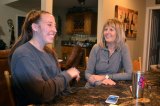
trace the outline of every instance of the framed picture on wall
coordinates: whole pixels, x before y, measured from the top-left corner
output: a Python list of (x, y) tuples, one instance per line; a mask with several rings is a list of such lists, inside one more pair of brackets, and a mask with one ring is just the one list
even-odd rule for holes
[(123, 7), (116, 5), (115, 8), (115, 17), (119, 19), (117, 20), (120, 20), (123, 24), (124, 29), (126, 38), (129, 39), (135, 39), (137, 36), (137, 25), (138, 21), (137, 23), (138, 19), (138, 11), (133, 10)]

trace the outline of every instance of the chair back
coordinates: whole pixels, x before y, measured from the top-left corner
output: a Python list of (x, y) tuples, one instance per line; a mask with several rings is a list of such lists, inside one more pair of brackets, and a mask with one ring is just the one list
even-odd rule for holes
[(82, 50), (81, 46), (77, 45), (73, 47), (72, 51), (67, 60), (64, 68), (66, 70), (72, 67), (77, 67), (78, 66), (81, 59), (83, 52), (82, 54)]
[(86, 67), (87, 66), (89, 57), (87, 55), (85, 58)]
[(9, 99), (12, 105), (13, 106), (15, 106), (15, 103), (13, 94), (11, 84), (11, 75), (10, 75), (8, 70), (5, 70), (4, 73), (5, 79), (6, 81), (9, 94)]
[(10, 49), (5, 49), (7, 50), (0, 50), (0, 74), (3, 75), (5, 70), (9, 70), (9, 66), (8, 59), (10, 51)]
[[(11, 103), (11, 106), (16, 106), (15, 98), (14, 97), (12, 87), (11, 75), (10, 75), (8, 70), (5, 70), (4, 73), (5, 78), (7, 85), (9, 95), (9, 99)], [(31, 105), (26, 105), (29, 106), (35, 106), (37, 105), (29, 104)]]

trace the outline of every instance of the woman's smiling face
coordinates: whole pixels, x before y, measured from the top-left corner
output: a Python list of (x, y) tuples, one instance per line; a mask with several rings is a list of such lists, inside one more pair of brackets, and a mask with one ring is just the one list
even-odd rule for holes
[(56, 28), (56, 24), (54, 16), (53, 16), (50, 14), (42, 14), (40, 19), (37, 25), (38, 25), (38, 29), (37, 32), (39, 36), (39, 40), (40, 38), (42, 43), (43, 42), (45, 44), (49, 43), (53, 43), (53, 40), (57, 32)]
[(103, 33), (105, 40), (107, 43), (113, 43), (115, 41), (116, 37), (116, 31), (114, 27), (110, 26), (106, 26)]

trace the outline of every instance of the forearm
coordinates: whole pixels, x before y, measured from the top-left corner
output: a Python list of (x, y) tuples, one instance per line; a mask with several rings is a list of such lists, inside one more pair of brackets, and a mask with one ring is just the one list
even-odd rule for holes
[(132, 73), (117, 73), (113, 74), (109, 74), (110, 79), (115, 80), (131, 80)]
[(42, 85), (44, 86), (44, 90), (40, 91), (41, 93), (42, 91), (42, 97), (40, 97), (44, 99), (42, 100), (46, 100), (46, 101), (51, 99), (52, 100), (58, 95), (66, 89), (69, 84), (69, 83), (71, 79), (71, 77), (65, 72), (63, 73), (62, 73), (56, 76), (56, 77), (51, 79), (51, 80), (46, 81), (46, 84)]

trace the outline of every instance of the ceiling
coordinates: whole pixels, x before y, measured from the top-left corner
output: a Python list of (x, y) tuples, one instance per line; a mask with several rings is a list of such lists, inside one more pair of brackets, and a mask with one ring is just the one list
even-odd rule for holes
[[(6, 4), (6, 5), (20, 10), (26, 12), (30, 11), (32, 9), (40, 9), (41, 5), (41, 1), (40, 3), (41, 0), (16, 0), (18, 1), (11, 2)], [(66, 9), (74, 7), (78, 7), (82, 6), (78, 1), (79, 0), (53, 0), (53, 9)], [(93, 8), (97, 8), (98, 6), (98, 0), (85, 0), (85, 5), (82, 5), (85, 7)]]

